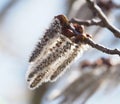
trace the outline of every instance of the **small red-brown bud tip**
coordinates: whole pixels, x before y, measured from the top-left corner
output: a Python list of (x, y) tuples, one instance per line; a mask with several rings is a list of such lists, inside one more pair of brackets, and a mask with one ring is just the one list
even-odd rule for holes
[(69, 21), (65, 15), (58, 15), (54, 17), (57, 18), (60, 22), (62, 25), (62, 26), (70, 24), (69, 23)]
[(76, 28), (74, 29), (80, 33), (83, 33), (84, 31), (84, 27), (85, 26), (81, 25), (75, 23), (72, 25)]
[(86, 34), (86, 37), (91, 38), (92, 38), (92, 36), (88, 34)]
[(70, 38), (75, 35), (72, 30), (68, 29), (63, 29), (62, 34), (63, 34), (67, 37)]

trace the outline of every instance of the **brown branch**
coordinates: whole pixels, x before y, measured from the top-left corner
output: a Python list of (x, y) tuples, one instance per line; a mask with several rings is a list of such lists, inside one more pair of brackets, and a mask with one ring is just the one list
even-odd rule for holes
[(74, 18), (70, 20), (70, 22), (75, 23), (79, 23), (77, 24), (89, 26), (95, 25), (108, 28), (113, 34), (115, 37), (120, 38), (120, 30), (118, 29), (110, 23), (105, 15), (96, 3), (95, 3), (91, 0), (86, 0), (88, 4), (88, 5), (93, 12), (93, 13), (97, 13), (97, 17), (98, 16), (100, 20), (94, 20), (96, 19), (89, 20), (85, 20), (85, 21), (77, 19), (74, 19)]
[[(79, 41), (83, 42), (83, 43), (85, 43), (96, 49), (95, 48), (105, 53), (107, 53), (107, 54), (118, 55), (120, 56), (120, 51), (118, 49), (109, 49), (103, 46), (95, 43), (94, 41), (91, 39), (91, 36), (88, 34), (85, 35), (85, 34), (81, 35), (81, 36), (79, 35), (80, 37), (79, 37)], [(99, 24), (102, 25), (102, 22), (101, 21), (96, 21), (93, 19), (91, 21), (87, 20), (87, 21), (79, 21), (79, 20), (76, 21), (75, 19), (72, 19), (70, 22), (73, 22), (74, 21), (74, 23), (80, 24), (80, 25), (87, 25), (88, 27), (89, 25), (99, 25)], [(76, 31), (76, 30), (75, 30)], [(84, 31), (84, 30), (83, 30)], [(78, 33), (79, 34), (79, 33)]]
[[(91, 0), (86, 0), (88, 4), (88, 5), (93, 12), (97, 13), (98, 17), (101, 19), (101, 23), (102, 23), (100, 26), (108, 28), (112, 33), (113, 31), (114, 36), (117, 36), (115, 37), (120, 38), (120, 30), (115, 27), (111, 24), (110, 23), (107, 18), (103, 12), (96, 3)], [(102, 24), (103, 24), (103, 25), (102, 26)]]
[(80, 68), (82, 69), (90, 67), (88, 68), (94, 68), (99, 67), (106, 66), (106, 68), (109, 68), (114, 66), (114, 65), (110, 58), (106, 58), (102, 57), (98, 59), (93, 62), (89, 61), (90, 60), (85, 60), (80, 63)]
[(72, 23), (76, 23), (80, 25), (88, 26), (97, 25), (99, 26), (102, 25), (101, 21), (95, 19), (89, 20), (82, 20), (75, 18), (73, 18), (69, 21)]
[(10, 8), (14, 6), (18, 1), (16, 0), (10, 0), (10, 2), (9, 2), (5, 5), (3, 9), (0, 13), (0, 22), (3, 20), (6, 15), (7, 11), (11, 9)]
[[(95, 25), (108, 28), (112, 33), (113, 31), (113, 33), (115, 36), (120, 38), (120, 31), (115, 27), (108, 22), (103, 22), (103, 19), (102, 21), (100, 20), (94, 20), (96, 19), (88, 20), (81, 20), (73, 18), (73, 19), (70, 20), (70, 22), (74, 23), (78, 23), (80, 25), (90, 26)], [(105, 19), (105, 21), (106, 21), (106, 20)], [(107, 19), (107, 21), (108, 21), (108, 20)]]
[(116, 4), (111, 0), (98, 0), (97, 3), (97, 4), (103, 11), (106, 10), (104, 11), (109, 11), (114, 8), (116, 8)]
[(110, 49), (109, 49), (101, 45), (97, 44), (92, 40), (88, 38), (85, 38), (84, 42), (92, 47), (97, 49), (105, 53), (115, 55), (119, 55), (120, 57), (120, 51), (117, 49), (112, 49), (114, 50)]
[(43, 99), (43, 97), (47, 90), (48, 86), (48, 84), (43, 84), (45, 85), (40, 86), (38, 89), (34, 90), (32, 95), (31, 98), (30, 104), (41, 104)]
[(120, 5), (115, 4), (114, 7), (115, 8), (120, 8)]

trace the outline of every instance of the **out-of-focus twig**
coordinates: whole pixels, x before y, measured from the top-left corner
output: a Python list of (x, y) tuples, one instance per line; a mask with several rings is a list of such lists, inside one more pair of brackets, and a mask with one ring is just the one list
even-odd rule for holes
[[(112, 90), (113, 89), (120, 84), (119, 82), (120, 78), (120, 69), (119, 71), (120, 65), (119, 60), (115, 62), (113, 61), (116, 59), (105, 58), (101, 57), (103, 58), (98, 59), (93, 62), (92, 62), (88, 60), (86, 60), (81, 63), (80, 64), (80, 68), (84, 70), (82, 71), (86, 71), (84, 69), (88, 68), (94, 70), (96, 68), (104, 67), (102, 70), (105, 68), (109, 70), (110, 72), (106, 77), (108, 82), (107, 83), (107, 88), (105, 89), (110, 90)], [(100, 68), (99, 70), (101, 70)]]
[(5, 5), (3, 9), (0, 13), (0, 20), (1, 22), (4, 18), (4, 17), (10, 8), (14, 6), (18, 1), (16, 0), (10, 0), (10, 2), (9, 2)]
[(120, 8), (120, 4), (115, 4), (117, 3), (113, 2), (115, 0), (98, 0), (97, 3), (98, 6), (103, 8), (101, 9), (103, 10), (107, 10), (116, 9)]
[[(82, 73), (80, 77), (70, 84), (69, 86), (59, 93), (59, 95), (55, 96), (54, 96), (53, 100), (54, 100), (62, 96), (64, 97), (60, 103), (58, 104), (70, 104), (79, 99), (80, 98), (81, 98), (79, 104), (85, 104), (88, 99), (102, 86), (104, 82), (108, 82), (107, 86), (108, 86), (107, 90), (110, 86), (110, 88), (114, 88), (118, 86), (116, 85), (119, 85), (120, 73), (119, 66), (120, 68), (120, 63), (113, 63), (112, 59), (106, 58), (102, 58), (98, 59), (93, 62), (86, 61), (92, 64), (89, 66), (84, 68), (88, 68), (89, 67), (89, 71), (87, 70), (82, 70), (83, 73)], [(90, 66), (96, 64), (96, 61), (102, 61), (102, 64), (97, 65), (99, 66), (94, 67)], [(110, 64), (111, 66), (109, 67), (105, 64)], [(80, 69), (82, 68), (81, 66)], [(99, 75), (98, 73), (99, 71)]]
[(48, 85), (46, 84), (43, 85), (37, 89), (33, 92), (33, 95), (31, 99), (31, 104), (41, 104), (41, 103), (43, 99), (43, 97), (47, 89)]
[(91, 62), (87, 60), (83, 61), (80, 66), (82, 70), (83, 69), (87, 67), (92, 68), (103, 66), (105, 66), (109, 68), (113, 66), (113, 63), (112, 63), (110, 58), (106, 58), (102, 57), (98, 59), (94, 62)]
[(66, 88), (57, 96), (54, 97), (54, 99), (56, 99), (61, 96), (64, 95), (64, 99), (59, 103), (62, 104), (66, 103), (70, 104), (72, 101), (72, 103), (78, 99), (78, 98), (82, 97), (82, 101), (78, 103), (81, 104), (85, 104), (85, 103), (90, 97), (91, 96), (96, 92), (101, 85), (104, 80), (106, 77), (106, 75), (108, 75), (110, 71), (111, 70), (107, 70), (103, 71), (100, 75), (95, 75), (94, 71), (95, 72), (96, 70), (100, 70), (96, 68), (96, 69), (86, 73), (83, 73), (82, 76), (81, 76), (76, 80), (72, 83)]

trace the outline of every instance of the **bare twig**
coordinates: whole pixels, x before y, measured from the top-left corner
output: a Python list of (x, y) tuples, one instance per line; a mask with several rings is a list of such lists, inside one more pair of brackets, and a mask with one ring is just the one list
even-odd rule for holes
[(118, 4), (112, 1), (115, 1), (113, 0), (97, 0), (96, 2), (99, 7), (104, 11), (105, 9), (105, 11), (109, 11), (113, 9), (117, 9), (120, 8), (120, 4)]
[(69, 20), (71, 21), (69, 22), (76, 23), (77, 23), (81, 25), (91, 26), (92, 25), (98, 25), (99, 26), (108, 28), (113, 34), (115, 37), (120, 38), (120, 30), (118, 29), (109, 22), (107, 18), (103, 12), (96, 3), (95, 3), (91, 0), (86, 0), (88, 4), (88, 5), (93, 12), (94, 13), (96, 13), (100, 20), (95, 20), (95, 19), (83, 21), (76, 19)]
[(91, 10), (95, 12), (95, 14), (96, 12), (98, 16), (101, 20), (103, 24), (103, 27), (105, 27), (109, 29), (109, 30), (113, 32), (116, 37), (120, 38), (120, 30), (115, 27), (111, 24), (110, 23), (105, 15), (99, 7), (100, 6), (96, 6), (98, 5), (91, 0), (86, 0)]
[[(90, 37), (90, 35), (86, 34), (86, 37), (83, 33), (83, 35), (81, 35), (81, 40), (80, 41), (85, 43), (91, 46), (92, 47), (97, 49), (105, 53), (115, 55), (119, 55), (120, 57), (120, 51), (117, 49), (109, 49), (101, 45), (95, 43)], [(93, 25), (102, 25), (102, 22), (100, 21), (95, 21), (94, 19), (85, 21), (81, 21), (77, 20), (77, 21), (74, 19), (73, 19), (69, 22), (73, 22), (81, 25), (88, 25), (86, 26)]]
[(3, 9), (0, 13), (0, 23), (4, 18), (4, 17), (9, 9), (15, 5), (18, 1), (16, 0), (10, 0), (10, 2), (5, 5)]
[(76, 18), (72, 18), (70, 21), (70, 22), (79, 24), (80, 25), (90, 26), (94, 25), (98, 25), (98, 26), (102, 25), (101, 21), (95, 19), (89, 20), (80, 20)]
[(109, 68), (113, 66), (114, 65), (110, 58), (106, 58), (102, 57), (93, 62), (91, 62), (88, 60), (81, 61), (83, 62), (79, 64), (82, 64), (80, 65), (81, 69), (83, 69), (87, 67), (92, 68), (103, 66), (105, 66)]
[(114, 8), (120, 8), (120, 5), (115, 4)]
[(120, 51), (117, 49), (109, 49), (101, 45), (97, 44), (92, 40), (88, 38), (85, 38), (84, 42), (92, 47), (97, 49), (103, 52), (108, 54), (119, 55), (120, 57)]
[(44, 95), (47, 90), (48, 86), (48, 84), (45, 84), (43, 85), (34, 91), (31, 99), (31, 103), (29, 104), (41, 104), (42, 100)]

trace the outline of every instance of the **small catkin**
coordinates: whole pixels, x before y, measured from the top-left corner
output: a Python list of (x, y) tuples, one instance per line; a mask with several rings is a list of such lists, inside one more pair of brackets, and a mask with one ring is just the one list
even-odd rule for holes
[[(74, 36), (75, 33), (73, 31), (69, 26), (68, 21), (64, 15), (59, 15), (55, 17), (49, 28), (45, 33), (43, 36), (43, 37), (40, 42), (39, 41), (29, 60), (30, 64), (28, 71), (26, 76), (28, 84), (30, 89), (34, 89), (41, 85), (43, 83), (50, 81), (54, 81), (58, 78), (65, 72), (67, 68), (73, 61), (77, 56), (79, 54), (81, 54), (86, 46), (86, 45), (78, 41), (77, 40), (77, 44), (73, 39), (77, 36)], [(69, 34), (66, 33), (70, 33), (70, 37)], [(77, 35), (79, 32), (78, 30)]]

